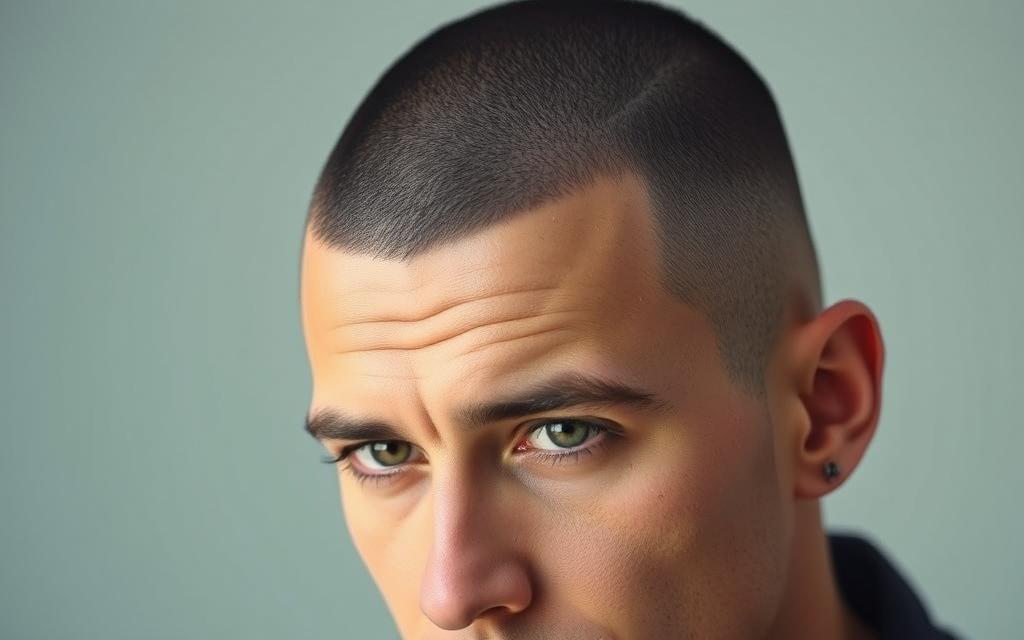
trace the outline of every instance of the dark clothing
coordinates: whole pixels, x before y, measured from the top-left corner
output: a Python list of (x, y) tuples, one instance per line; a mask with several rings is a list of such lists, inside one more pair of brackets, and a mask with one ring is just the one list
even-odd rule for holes
[(856, 615), (878, 633), (880, 640), (957, 640), (956, 636), (934, 625), (924, 605), (894, 566), (879, 550), (864, 538), (846, 534), (829, 534), (830, 547), (838, 585), (843, 598)]

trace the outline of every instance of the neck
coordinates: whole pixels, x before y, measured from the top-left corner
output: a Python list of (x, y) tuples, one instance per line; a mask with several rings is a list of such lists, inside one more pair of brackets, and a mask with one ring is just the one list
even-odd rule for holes
[(857, 617), (841, 598), (835, 578), (826, 534), (822, 524), (820, 507), (817, 500), (802, 500), (795, 503), (795, 524), (786, 589), (777, 616), (766, 638), (770, 640), (796, 640), (825, 639), (848, 640), (876, 640), (878, 636)]

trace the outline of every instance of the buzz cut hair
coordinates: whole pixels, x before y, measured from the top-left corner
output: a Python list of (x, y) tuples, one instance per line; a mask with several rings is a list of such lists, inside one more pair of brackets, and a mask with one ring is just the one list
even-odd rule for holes
[(731, 379), (757, 395), (763, 394), (764, 374), (777, 337), (785, 303), (793, 297), (799, 273), (811, 290), (798, 293), (819, 308), (821, 296), (816, 257), (784, 128), (769, 87), (746, 60), (709, 29), (679, 11), (651, 3), (628, 0), (526, 0), (491, 7), (444, 26), (429, 34), (389, 67), (359, 105), (327, 159), (315, 187), (306, 222), (312, 237), (329, 248), (403, 261), (590, 185), (600, 177), (631, 172), (646, 184), (658, 243), (661, 285), (707, 316), (714, 328), (720, 354)]

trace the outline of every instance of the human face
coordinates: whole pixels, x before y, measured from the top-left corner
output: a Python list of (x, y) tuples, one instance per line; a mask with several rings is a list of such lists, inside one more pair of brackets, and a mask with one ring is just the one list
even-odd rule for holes
[[(656, 242), (645, 188), (637, 178), (610, 178), (405, 262), (325, 249), (307, 235), (302, 266), (302, 319), (314, 381), (310, 417), (334, 414), (335, 420), (315, 420), (316, 434), (331, 453), (351, 452), (338, 466), (342, 506), (351, 537), (405, 639), (479, 638), (534, 639), (754, 638), (764, 636), (780, 603), (788, 559), (791, 514), (777, 462), (779, 445), (767, 408), (728, 379), (709, 320), (659, 286)], [(572, 382), (601, 380), (581, 391)], [(352, 470), (372, 476), (359, 483)]]

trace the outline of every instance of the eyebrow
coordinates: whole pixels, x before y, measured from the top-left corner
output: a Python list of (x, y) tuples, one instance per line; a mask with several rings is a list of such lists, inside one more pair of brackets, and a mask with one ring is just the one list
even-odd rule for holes
[[(540, 413), (585, 405), (608, 406), (627, 406), (650, 410), (662, 410), (669, 404), (653, 393), (622, 382), (598, 375), (575, 372), (563, 372), (510, 397), (482, 403), (474, 403), (458, 409), (455, 414), (458, 425), (464, 431), (470, 431), (496, 422)], [(305, 417), (305, 430), (317, 440), (333, 439), (344, 440), (405, 440), (402, 429), (398, 426), (379, 419), (357, 417), (339, 409), (325, 408)]]

